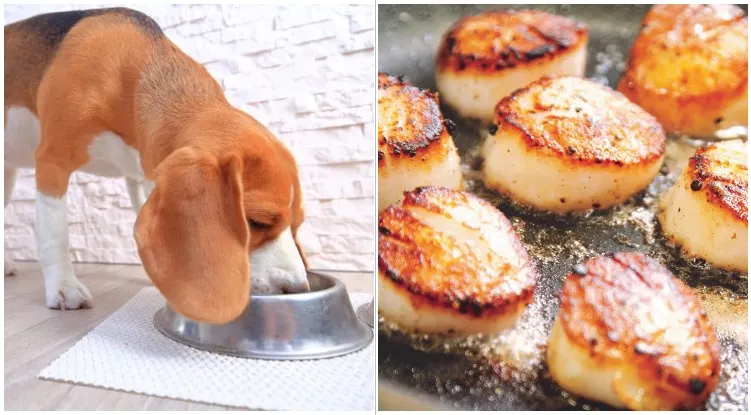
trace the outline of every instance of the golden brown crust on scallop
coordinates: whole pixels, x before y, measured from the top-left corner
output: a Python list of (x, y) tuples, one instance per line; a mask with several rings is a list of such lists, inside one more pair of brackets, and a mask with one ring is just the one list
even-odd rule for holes
[[(648, 12), (642, 24), (642, 29), (633, 46), (630, 59), (622, 81), (625, 92), (637, 86), (628, 86), (629, 81), (637, 83), (639, 88), (657, 92), (663, 88), (662, 95), (671, 95), (685, 97), (702, 97), (708, 94), (732, 93), (747, 83), (747, 70), (748, 66), (747, 53), (730, 55), (722, 54), (712, 45), (726, 33), (737, 33), (745, 37), (747, 33), (747, 21), (741, 9), (732, 5), (695, 5), (655, 5)], [(656, 71), (663, 76), (648, 76), (647, 71)], [(742, 45), (738, 45), (739, 51), (747, 48)], [(666, 63), (676, 70), (668, 70)]]
[(520, 131), (529, 148), (565, 157), (571, 162), (582, 164), (608, 164), (616, 166), (647, 165), (663, 156), (665, 148), (665, 134), (656, 119), (615, 91), (594, 82), (578, 77), (566, 76), (562, 77), (545, 77), (517, 91), (500, 101), (496, 107), (495, 122), (502, 128), (512, 127)]
[(723, 157), (723, 153), (718, 147), (723, 144), (711, 144), (701, 148), (689, 159), (688, 172), (690, 176), (690, 187), (692, 191), (700, 191), (704, 193), (710, 203), (720, 207), (748, 225), (748, 179), (747, 152), (743, 152), (742, 157)]
[(716, 336), (707, 316), (689, 287), (671, 275), (669, 271), (656, 261), (640, 253), (631, 252), (603, 256), (591, 259), (576, 267), (566, 279), (562, 288), (559, 316), (563, 329), (570, 341), (589, 351), (592, 358), (604, 362), (626, 362), (635, 367), (639, 377), (660, 384), (656, 392), (668, 396), (678, 393), (695, 404), (703, 401), (716, 386), (720, 373), (719, 346)]
[[(618, 89), (634, 102), (656, 115), (667, 131), (680, 131), (693, 121), (689, 118), (695, 116), (694, 109), (704, 114), (718, 110), (747, 91), (748, 77), (748, 21), (740, 7), (729, 5), (655, 5), (648, 12), (642, 24), (642, 29), (633, 46), (626, 70), (619, 82)], [(677, 101), (679, 111), (672, 107), (665, 107), (666, 100)]]
[(390, 75), (379, 73), (378, 82), (378, 153), (379, 169), (389, 163), (397, 163), (401, 160), (417, 159), (429, 163), (433, 160), (441, 160), (454, 147), (448, 129), (449, 122), (443, 118), (439, 105), (438, 95), (414, 86)]
[(439, 70), (465, 71), (470, 70), (480, 73), (488, 73), (547, 61), (577, 48), (587, 41), (588, 30), (586, 26), (563, 17), (533, 10), (520, 11), (494, 11), (466, 17), (455, 23), (444, 36), (438, 51), (437, 66)]
[[(507, 218), (485, 201), (468, 193), (433, 187), (422, 187), (406, 193), (403, 205), (390, 207), (379, 216), (379, 230), (378, 247), (379, 271), (396, 284), (400, 285), (408, 292), (413, 303), (425, 302), (455, 310), (476, 317), (499, 315), (518, 310), (519, 306), (528, 304), (531, 300), (536, 283), (537, 274), (523, 246), (514, 232)], [(446, 232), (439, 231), (421, 222), (409, 209), (424, 209), (461, 222), (465, 228), (473, 230), (483, 229), (483, 239), (490, 244), (489, 238), (511, 238), (512, 252), (483, 251), (475, 244), (471, 244)]]

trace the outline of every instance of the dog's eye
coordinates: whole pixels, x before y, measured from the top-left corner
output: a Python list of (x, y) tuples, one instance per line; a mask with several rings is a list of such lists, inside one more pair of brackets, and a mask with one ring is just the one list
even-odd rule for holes
[(271, 226), (270, 224), (263, 223), (252, 220), (248, 220), (248, 222), (249, 226), (253, 229), (260, 230), (267, 230), (272, 227)]

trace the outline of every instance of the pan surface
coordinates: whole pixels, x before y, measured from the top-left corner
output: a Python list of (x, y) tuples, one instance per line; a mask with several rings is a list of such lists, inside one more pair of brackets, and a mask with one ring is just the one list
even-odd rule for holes
[[(444, 106), (444, 115), (457, 123), (454, 138), (464, 165), (467, 190), (483, 197), (499, 208), (511, 221), (530, 254), (536, 261), (541, 277), (533, 300), (515, 329), (498, 337), (455, 340), (404, 334), (389, 322), (379, 318), (379, 409), (458, 409), (501, 410), (612, 409), (605, 405), (575, 397), (558, 388), (548, 377), (543, 356), (548, 334), (558, 307), (558, 296), (564, 277), (572, 266), (595, 255), (617, 251), (641, 251), (655, 257), (695, 290), (715, 326), (721, 345), (722, 376), (719, 385), (706, 404), (706, 410), (748, 410), (748, 351), (747, 276), (716, 270), (701, 262), (685, 260), (664, 239), (655, 216), (656, 201), (673, 182), (697, 146), (704, 142), (683, 137), (669, 137), (665, 165), (649, 188), (622, 206), (602, 212), (563, 218), (529, 212), (515, 206), (484, 187), (478, 178), (480, 133), (485, 127), (462, 119)], [(434, 56), (442, 34), (461, 17), (492, 8), (535, 8), (566, 16), (588, 25), (590, 30), (587, 70), (588, 77), (615, 87), (648, 6), (640, 5), (479, 6), (461, 5), (380, 5), (378, 11), (378, 70), (395, 75), (404, 75), (404, 79), (420, 87), (435, 90)]]

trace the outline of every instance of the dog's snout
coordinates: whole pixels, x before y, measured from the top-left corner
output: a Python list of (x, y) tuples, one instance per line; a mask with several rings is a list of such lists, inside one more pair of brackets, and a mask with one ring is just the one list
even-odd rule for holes
[(251, 268), (251, 285), (253, 293), (291, 293), (306, 292), (310, 290), (305, 266), (296, 245), (290, 229), (286, 228), (277, 238), (253, 252), (250, 256)]

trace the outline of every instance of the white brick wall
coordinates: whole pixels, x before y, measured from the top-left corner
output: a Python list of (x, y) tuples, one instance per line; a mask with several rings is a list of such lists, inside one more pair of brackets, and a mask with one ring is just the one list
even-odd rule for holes
[[(266, 125), (291, 147), (299, 163), (307, 213), (306, 222), (299, 232), (311, 265), (314, 269), (373, 271), (374, 245), (374, 128), (373, 111), (374, 89), (374, 6), (160, 5), (130, 5), (153, 17), (162, 27), (169, 38), (187, 53), (202, 63), (221, 84), (231, 102)], [(76, 172), (72, 179), (68, 197), (72, 257), (78, 262), (140, 263), (132, 233), (134, 217), (123, 179), (107, 179)], [(11, 203), (5, 211), (5, 249), (15, 260), (36, 260), (34, 233), (34, 171), (21, 171)], [(43, 12), (98, 7), (89, 5), (5, 5), (5, 24)]]

